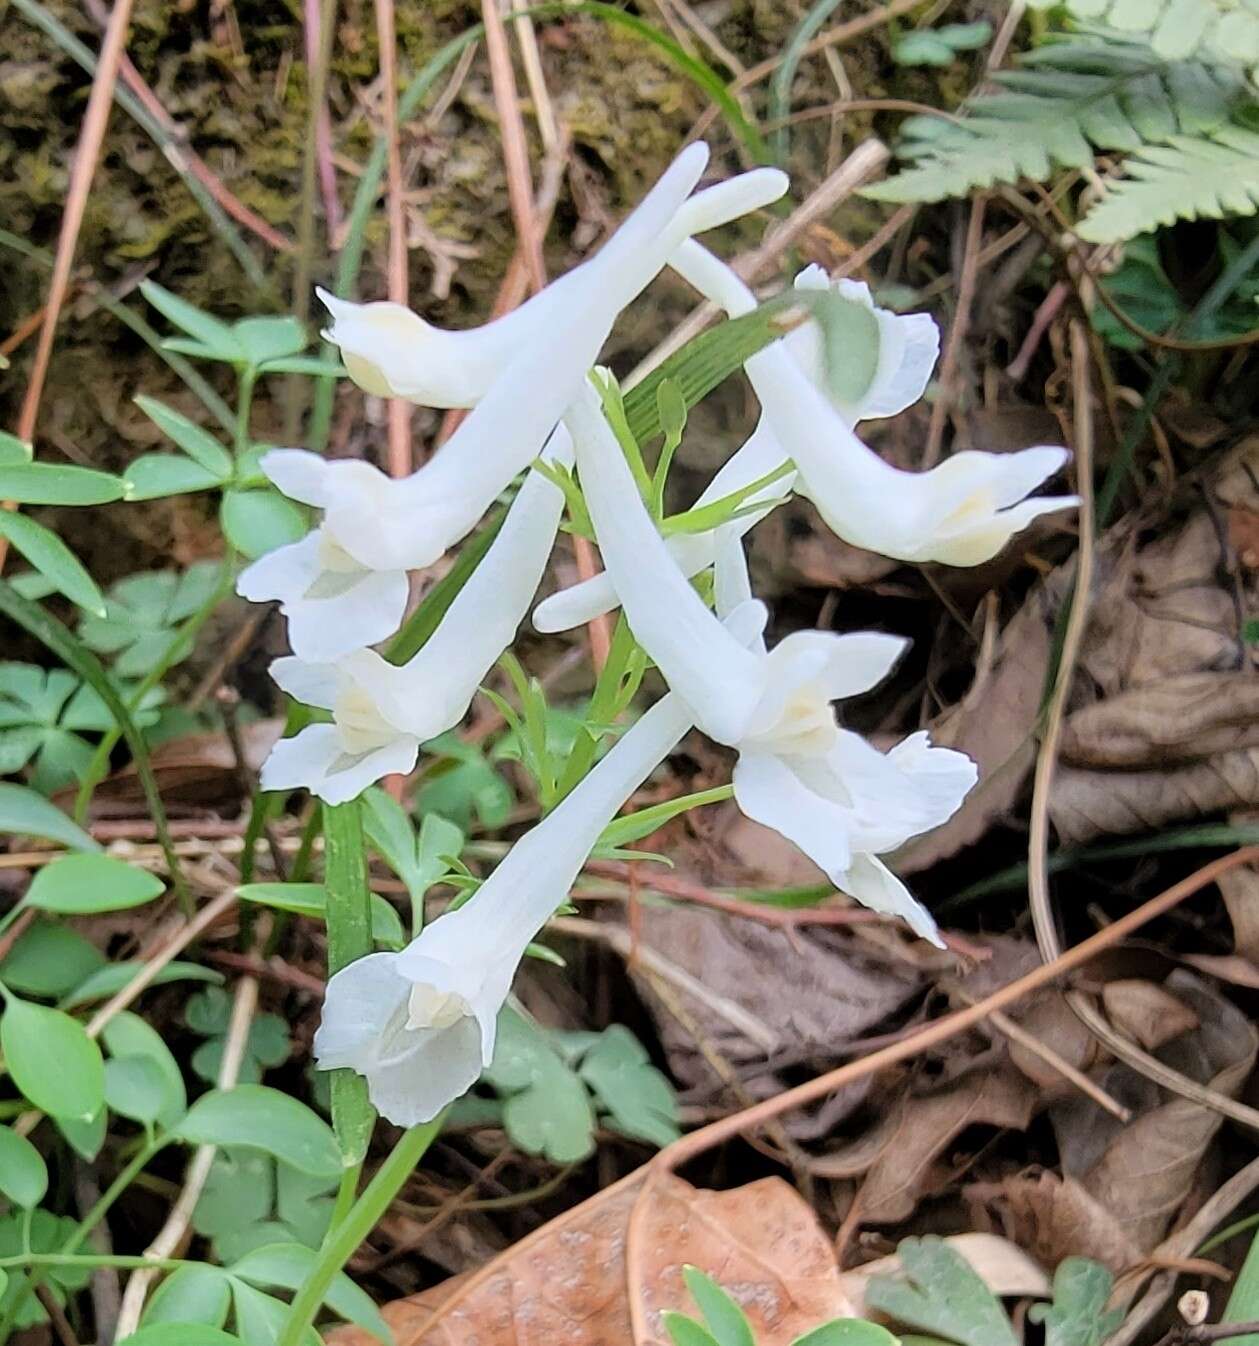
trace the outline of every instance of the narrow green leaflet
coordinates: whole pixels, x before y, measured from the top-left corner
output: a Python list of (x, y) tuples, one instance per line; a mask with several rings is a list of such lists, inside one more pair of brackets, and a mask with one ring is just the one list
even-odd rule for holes
[(43, 1158), (31, 1142), (8, 1127), (0, 1127), (0, 1192), (13, 1204), (24, 1209), (34, 1208), (42, 1201), (48, 1186), (48, 1172)]
[(221, 485), (226, 478), (181, 455), (160, 453), (144, 454), (133, 461), (123, 473), (124, 496), (127, 500), (137, 502), (212, 489)]
[[(142, 1121), (156, 1121), (166, 1128), (171, 1126), (186, 1112), (187, 1102), (185, 1085), (179, 1065), (159, 1033), (138, 1015), (125, 1011), (115, 1016), (103, 1029), (102, 1038), (111, 1059), (106, 1064), (106, 1097), (110, 1107), (126, 1116)], [(147, 1095), (155, 1095), (155, 1104), (145, 1107), (150, 1116), (138, 1116), (119, 1103), (116, 1098), (121, 1082), (137, 1076)], [(133, 1066), (139, 1061), (145, 1069), (137, 1071)], [(111, 1090), (111, 1070), (113, 1074), (113, 1085)]]
[(61, 593), (88, 612), (103, 615), (104, 599), (95, 583), (76, 557), (52, 531), (19, 512), (0, 511), (0, 535)]
[(248, 559), (254, 559), (279, 547), (299, 540), (308, 530), (307, 517), (300, 507), (274, 489), (232, 489), (225, 492), (220, 509), (220, 523), (229, 542)]
[(256, 366), (272, 367), (272, 363), (300, 354), (308, 344), (308, 334), (303, 324), (292, 315), (246, 317), (233, 324), (232, 331), (244, 350), (249, 363)]
[(26, 463), (31, 461), (33, 457), (33, 445), (8, 432), (0, 431), (0, 466), (7, 466)]
[(0, 1022), (0, 1047), (15, 1084), (32, 1104), (53, 1116), (87, 1121), (94, 1117), (104, 1101), (104, 1064), (98, 1045), (88, 1037), (81, 1023), (62, 1012), (9, 997)]
[(119, 1342), (116, 1346), (246, 1346), (240, 1338), (209, 1325), (193, 1322), (165, 1322), (143, 1328)]
[(220, 1268), (203, 1264), (190, 1264), (176, 1270), (162, 1282), (154, 1292), (145, 1310), (142, 1322), (146, 1328), (159, 1324), (196, 1323), (218, 1329), (224, 1327), (230, 1307), (230, 1281)]
[(25, 905), (63, 914), (91, 914), (128, 909), (152, 901), (164, 891), (165, 884), (154, 875), (124, 861), (103, 855), (69, 855), (54, 861), (37, 872), (23, 900)]
[(199, 466), (224, 481), (231, 475), (233, 467), (232, 456), (215, 437), (181, 413), (150, 397), (140, 395), (135, 398), (136, 403), (155, 424)]
[(720, 1346), (756, 1346), (751, 1327), (742, 1309), (717, 1282), (693, 1266), (686, 1266), (683, 1273), (688, 1290), (703, 1315), (707, 1329)]
[(310, 1109), (292, 1097), (263, 1085), (240, 1085), (231, 1091), (215, 1090), (196, 1101), (173, 1134), (190, 1144), (240, 1145), (258, 1148), (312, 1176), (337, 1177), (341, 1171), (341, 1156), (331, 1129)]
[(182, 640), (171, 652), (179, 637), (179, 627), (212, 600), (221, 582), (221, 564), (214, 561), (198, 562), (182, 571), (172, 569), (136, 573), (114, 583), (107, 592), (106, 611), (102, 618), (86, 617), (79, 627), (79, 636), (88, 648), (112, 659), (114, 673), (121, 677), (142, 677), (156, 666), (177, 664), (191, 652), (191, 643)]
[(1018, 1346), (1018, 1339), (1000, 1304), (964, 1258), (937, 1236), (904, 1239), (897, 1249), (904, 1275), (873, 1277), (867, 1290), (866, 1303), (900, 1322), (944, 1337), (963, 1346)]
[(21, 503), (78, 506), (106, 503), (123, 498), (122, 480), (110, 474), (76, 466), (30, 462), (26, 464), (0, 466), (0, 498)]
[[(243, 885), (236, 891), (241, 899), (278, 909), (323, 920), (326, 916), (326, 890), (323, 884), (267, 882)], [(371, 897), (372, 929), (373, 938), (380, 943), (400, 948), (406, 940), (404, 928), (396, 910), (381, 895), (373, 893)]]
[(1045, 1325), (1045, 1346), (1098, 1346), (1117, 1329), (1124, 1316), (1122, 1310), (1106, 1311), (1106, 1305), (1114, 1285), (1113, 1275), (1105, 1266), (1088, 1258), (1070, 1257), (1060, 1263), (1055, 1272), (1053, 1283), (1054, 1298), (1051, 1305), (1036, 1304), (1029, 1311), (1029, 1320)]
[(674, 1346), (721, 1346), (708, 1330), (692, 1319), (676, 1312), (666, 1311), (662, 1316), (662, 1320)]
[[(73, 1009), (95, 1001), (108, 999), (132, 981), (146, 966), (140, 959), (108, 963), (73, 985), (60, 1008)], [(163, 967), (148, 983), (151, 987), (186, 980), (219, 984), (224, 980), (222, 974), (213, 969), (187, 962), (175, 961)]]
[(71, 849), (86, 852), (100, 851), (101, 847), (94, 839), (47, 799), (34, 790), (15, 783), (0, 782), (0, 833), (16, 834), (41, 838), (57, 842)]
[(20, 995), (55, 998), (65, 994), (106, 965), (105, 956), (94, 944), (68, 926), (49, 920), (37, 920), (26, 929), (0, 963), (0, 981)]
[[(232, 327), (177, 296), (155, 282), (143, 281), (140, 287), (145, 299), (173, 324), (195, 340), (199, 353), (209, 358), (232, 363), (247, 363), (247, 353)], [(165, 342), (168, 347), (175, 348), (175, 342)]]

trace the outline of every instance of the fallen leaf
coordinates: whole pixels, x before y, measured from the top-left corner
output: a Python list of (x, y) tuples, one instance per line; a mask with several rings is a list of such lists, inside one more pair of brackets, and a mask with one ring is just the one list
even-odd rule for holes
[[(1024, 1012), (1015, 1011), (1014, 1015), (1021, 1027), (1040, 1043), (1051, 1045), (1055, 1053), (1077, 1069), (1087, 1073), (1097, 1060), (1099, 1053), (1099, 1042), (1069, 1006), (1061, 992), (1052, 991), (1036, 998)], [(1064, 1077), (1060, 1071), (1031, 1049), (1011, 1040), (1007, 1048), (1011, 1062), (1037, 1086), (1043, 1099), (1049, 1100), (1075, 1094), (1076, 1086)]]
[(959, 1078), (947, 1088), (920, 1095), (905, 1091), (895, 1105), (885, 1110), (882, 1119), (852, 1147), (817, 1158), (811, 1166), (815, 1175), (843, 1179), (866, 1174), (859, 1198), (863, 1223), (893, 1223), (907, 1218), (932, 1185), (934, 1161), (966, 1127), (979, 1124), (1023, 1130), (1029, 1125), (1036, 1105), (1037, 1091), (1022, 1075), (1006, 1070), (976, 1069)]
[(1199, 1027), (1198, 1015), (1191, 1008), (1163, 987), (1144, 979), (1118, 979), (1107, 982), (1102, 993), (1103, 1005), (1112, 1024), (1147, 1051), (1153, 1051), (1183, 1034)]
[[(1233, 928), (1235, 953), (1254, 963), (1259, 961), (1259, 867), (1243, 864), (1219, 876), (1217, 883), (1226, 905)], [(1254, 821), (1253, 817), (1243, 817), (1233, 821)]]
[[(388, 1306), (383, 1311), (400, 1346), (623, 1346), (631, 1336), (625, 1255), (625, 1227), (644, 1180), (641, 1175), (587, 1201), (508, 1250), (481, 1271)], [(682, 1267), (692, 1264), (716, 1280), (747, 1312), (759, 1346), (787, 1346), (795, 1337), (829, 1319), (855, 1313), (841, 1286), (832, 1246), (809, 1206), (787, 1183), (771, 1177), (728, 1192), (701, 1191), (674, 1177), (667, 1177), (652, 1192), (644, 1244), (649, 1260), (645, 1283), (637, 1288), (648, 1311), (655, 1346), (665, 1346), (659, 1315), (664, 1310), (685, 1310), (689, 1302)], [(353, 1327), (339, 1329), (328, 1336), (328, 1346), (378, 1346), (365, 1332)]]

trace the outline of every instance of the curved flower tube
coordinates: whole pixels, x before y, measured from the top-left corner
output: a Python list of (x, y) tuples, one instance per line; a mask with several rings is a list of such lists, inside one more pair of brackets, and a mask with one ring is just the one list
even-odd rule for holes
[(376, 953), (351, 964), (329, 980), (321, 1024), (313, 1043), (319, 1069), (351, 1068), (366, 1078), (372, 1102), (386, 1119), (404, 1128), (429, 1120), (470, 1088), (493, 1057), (497, 1017), (527, 946), (563, 900), (605, 826), (691, 727), (689, 712), (679, 698), (667, 695), (633, 725), (581, 783), (541, 822), (519, 840), (465, 905), (436, 919), (401, 953)]
[[(440, 333), (429, 327), (430, 340), (398, 342), (399, 314), (393, 313), (385, 327), (391, 341), (372, 347), (372, 359), (416, 360), (428, 379), (422, 399), (441, 405), (477, 404), (453, 436), (430, 461), (409, 477), (396, 481), (360, 460), (329, 460), (302, 450), (273, 450), (261, 459), (262, 470), (284, 494), (324, 510), (318, 542), (302, 539), (245, 571), (240, 592), (255, 601), (277, 598), (296, 625), (294, 650), (303, 657), (334, 658), (357, 643), (338, 634), (351, 606), (369, 589), (382, 603), (371, 616), (344, 623), (355, 635), (363, 622), (379, 640), (396, 628), (405, 607), (404, 571), (429, 566), (468, 532), (515, 476), (529, 465), (581, 386), (620, 310), (646, 286), (693, 230), (712, 228), (779, 197), (788, 181), (778, 170), (757, 169), (686, 199), (707, 162), (707, 147), (695, 144), (682, 154), (596, 259), (547, 287), (548, 300), (526, 322), (500, 329), (496, 322), (469, 333)], [(481, 356), (467, 344), (494, 328)]]
[[(841, 409), (780, 342), (751, 357), (744, 365), (784, 459), (795, 461), (802, 492), (811, 499), (834, 532), (849, 543), (899, 560), (974, 566), (992, 558), (1037, 516), (1076, 506), (1077, 496), (1024, 498), (1066, 464), (1071, 454), (1062, 447), (1036, 447), (1006, 454), (963, 451), (926, 472), (907, 472), (889, 465), (862, 444)], [(672, 265), (700, 291), (733, 312), (745, 312), (755, 299), (735, 273), (699, 244), (689, 239), (671, 258)], [(900, 395), (876, 373), (875, 387), (895, 405)], [(813, 358), (820, 365), (820, 343)]]
[(919, 935), (939, 943), (934, 921), (878, 857), (946, 821), (978, 779), (975, 765), (962, 753), (932, 747), (926, 734), (914, 735), (885, 755), (837, 724), (831, 702), (871, 690), (887, 676), (907, 646), (902, 638), (875, 633), (847, 635), (805, 631), (788, 636), (767, 654), (739, 638), (731, 629), (748, 607), (746, 573), (737, 537), (723, 539), (717, 587), (719, 601), (739, 603), (725, 623), (711, 613), (674, 562), (641, 501), (614, 434), (604, 419), (597, 395), (591, 388), (565, 417), (574, 438), (583, 491), (607, 570), (634, 635), (658, 666), (674, 694), (689, 704), (697, 726), (739, 752), (734, 774), (735, 800), (746, 815), (780, 832), (807, 853), (844, 892), (875, 909), (902, 916)]
[[(422, 744), (460, 722), (486, 673), (510, 643), (535, 594), (550, 555), (564, 503), (561, 491), (536, 470), (527, 476), (494, 542), (425, 645), (407, 664), (395, 666), (370, 649), (358, 649), (332, 662), (312, 662), (290, 656), (273, 661), (270, 672), (280, 686), (298, 701), (332, 711), (333, 723), (311, 725), (276, 744), (261, 771), (263, 790), (306, 788), (329, 803), (343, 803), (386, 774), (411, 771)], [(566, 429), (558, 426), (544, 456), (556, 463), (572, 462), (572, 444)]]
[(574, 310), (594, 306), (611, 318), (651, 282), (680, 242), (778, 199), (787, 190), (787, 177), (776, 169), (756, 169), (689, 197), (708, 162), (709, 148), (700, 141), (686, 148), (594, 257), (574, 268), (514, 310), (479, 327), (459, 331), (434, 327), (405, 306), (391, 302), (355, 303), (318, 291), (333, 320), (324, 338), (339, 347), (348, 372), (365, 391), (433, 407), (471, 407), (486, 395), (506, 365), (531, 343), (548, 341), (556, 326), (566, 323)]
[[(875, 305), (867, 285), (842, 278), (831, 285), (839, 294), (868, 308), (876, 319), (880, 339), (872, 382), (861, 399), (847, 404), (836, 399), (824, 383), (821, 333), (816, 323), (805, 323), (777, 343), (829, 397), (837, 413), (849, 424), (895, 415), (921, 398), (939, 354), (939, 331), (933, 319), (927, 314), (899, 315)], [(677, 564), (689, 578), (712, 566), (719, 550), (718, 534), (739, 539), (790, 496), (797, 479), (793, 471), (774, 481), (748, 500), (746, 512), (719, 530), (670, 537), (667, 545)], [(724, 464), (694, 504), (697, 509), (745, 488), (783, 465), (787, 456), (763, 411), (753, 434)], [(533, 613), (534, 624), (539, 631), (549, 633), (587, 623), (618, 605), (617, 596), (606, 572), (546, 598)], [(756, 299), (731, 269), (713, 267), (706, 278), (711, 297), (735, 317), (753, 310)], [(830, 283), (821, 267), (811, 265), (795, 277), (796, 289), (826, 289)], [(686, 249), (674, 255), (686, 266)]]

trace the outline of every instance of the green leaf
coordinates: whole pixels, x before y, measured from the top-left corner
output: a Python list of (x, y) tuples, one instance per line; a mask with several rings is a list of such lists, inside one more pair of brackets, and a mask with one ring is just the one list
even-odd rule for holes
[(104, 1144), (108, 1123), (108, 1111), (103, 1104), (95, 1115), (86, 1121), (72, 1118), (53, 1118), (55, 1125), (76, 1153), (90, 1163), (95, 1162)]
[(143, 455), (131, 463), (123, 474), (125, 500), (137, 502), (217, 488), (225, 479), (180, 454), (152, 453)]
[(872, 1277), (865, 1296), (867, 1305), (909, 1325), (945, 1337), (964, 1346), (1018, 1346), (1018, 1340), (1000, 1304), (964, 1258), (937, 1236), (904, 1239), (897, 1249), (904, 1275)]
[(223, 581), (222, 565), (216, 561), (197, 562), (184, 571), (170, 570), (139, 572), (117, 581), (108, 589), (105, 618), (86, 617), (80, 625), (80, 637), (90, 649), (113, 658), (113, 672), (120, 677), (144, 677), (156, 664), (171, 666), (187, 657), (192, 648), (190, 639), (180, 634), (181, 625), (212, 602)]
[(190, 1264), (177, 1269), (160, 1284), (153, 1294), (144, 1312), (143, 1323), (146, 1327), (167, 1323), (202, 1324), (218, 1329), (225, 1324), (230, 1306), (230, 1280), (220, 1268), (202, 1264)]
[(229, 325), (175, 295), (155, 282), (143, 281), (140, 288), (146, 300), (173, 324), (195, 340), (211, 358), (234, 363), (245, 363), (246, 355), (242, 343)]
[(583, 1059), (579, 1073), (622, 1133), (663, 1147), (679, 1137), (676, 1096), (666, 1077), (651, 1064), (647, 1052), (630, 1031), (619, 1024), (606, 1029)]
[(153, 1060), (142, 1056), (135, 1056), (109, 1060), (105, 1064), (105, 1097), (107, 1105), (114, 1113), (147, 1126), (155, 1123), (166, 1105), (169, 1085), (161, 1070)]
[(33, 446), (29, 443), (10, 433), (0, 430), (0, 466), (8, 466), (30, 462), (33, 457)]
[(316, 356), (296, 356), (267, 361), (262, 367), (263, 372), (296, 374), (320, 377), (348, 377), (348, 372), (340, 362), (329, 359), (322, 359)]
[(0, 511), (0, 537), (6, 538), (23, 557), (61, 593), (88, 612), (104, 614), (104, 599), (94, 581), (76, 557), (52, 531), (19, 512)]
[(1102, 1264), (1083, 1257), (1070, 1257), (1060, 1263), (1055, 1272), (1053, 1284), (1054, 1297), (1051, 1305), (1037, 1304), (1029, 1310), (1029, 1321), (1045, 1325), (1045, 1346), (1098, 1346), (1117, 1329), (1124, 1317), (1122, 1310), (1107, 1312), (1106, 1305), (1115, 1282), (1112, 1273)]
[[(145, 966), (143, 960), (126, 960), (109, 964), (92, 973), (77, 984), (61, 1005), (62, 1009), (73, 1009), (92, 1002), (109, 998), (131, 982)], [(173, 961), (161, 969), (149, 983), (151, 987), (185, 980), (221, 984), (224, 979), (222, 974), (213, 969), (187, 962)]]
[(437, 813), (428, 813), (422, 820), (418, 842), (410, 817), (400, 804), (383, 790), (373, 787), (363, 794), (361, 803), (364, 829), (368, 840), (405, 884), (413, 903), (419, 903), (429, 888), (451, 872), (447, 857), (457, 859), (464, 847), (464, 834), (456, 825)]
[(313, 1111), (288, 1095), (261, 1085), (239, 1085), (233, 1090), (214, 1090), (195, 1102), (173, 1134), (190, 1144), (238, 1145), (258, 1148), (312, 1176), (335, 1178), (341, 1174), (341, 1157), (331, 1130)]
[(732, 798), (733, 786), (720, 786), (709, 790), (697, 792), (655, 805), (615, 819), (602, 831), (597, 845), (601, 848), (617, 848), (628, 845), (652, 834), (674, 818), (693, 809)]
[(855, 1319), (836, 1319), (798, 1337), (790, 1346), (908, 1346), (909, 1340), (896, 1337), (886, 1329), (873, 1323)]
[[(317, 1255), (314, 1249), (295, 1243), (277, 1243), (255, 1249), (226, 1269), (232, 1275), (258, 1287), (276, 1287), (295, 1291), (302, 1286), (314, 1267)], [(339, 1273), (325, 1297), (325, 1304), (341, 1317), (363, 1328), (383, 1342), (392, 1342), (392, 1335), (371, 1298), (343, 1273)]]
[(584, 1086), (543, 1035), (508, 1006), (499, 1014), (497, 1043), (493, 1060), (483, 1079), (504, 1097), (503, 1123), (512, 1141), (530, 1154), (541, 1154), (557, 1163), (574, 1163), (588, 1156), (594, 1149), (594, 1115)]
[(220, 522), (228, 541), (248, 559), (252, 560), (279, 547), (299, 540), (308, 530), (307, 517), (299, 506), (273, 489), (233, 489), (224, 492), (220, 510)]
[[(239, 1083), (259, 1084), (266, 1069), (280, 1065), (288, 1059), (291, 1051), (288, 1023), (278, 1015), (264, 1013), (255, 1016), (247, 1034), (238, 1073)], [(225, 1035), (221, 1034), (204, 1043), (191, 1055), (190, 1064), (195, 1072), (208, 1083), (215, 1084), (219, 1076), (226, 1043)]]
[(679, 1313), (667, 1311), (662, 1314), (662, 1320), (674, 1346), (721, 1346), (711, 1334), (695, 1321)]
[(511, 811), (514, 798), (510, 785), (487, 758), (483, 748), (477, 744), (464, 742), (455, 734), (447, 733), (425, 744), (425, 750), (436, 757), (447, 759), (431, 764), (418, 793), (416, 803), (421, 814), (439, 813), (466, 831), (475, 819), (488, 829), (502, 827)]
[(124, 491), (122, 480), (110, 474), (76, 466), (32, 462), (9, 466), (0, 466), (0, 499), (13, 500), (20, 503), (80, 506), (107, 503), (122, 498)]
[(1124, 162), (1125, 177), (1109, 180), (1107, 193), (1078, 226), (1076, 232), (1087, 241), (1101, 243), (1121, 241), (1177, 220), (1254, 215), (1259, 208), (1259, 133), (1236, 125), (1220, 128), (1211, 138), (1174, 136), (1165, 144), (1149, 144)]
[[(305, 883), (271, 883), (244, 884), (237, 889), (238, 896), (243, 900), (322, 920), (326, 918), (326, 890), (323, 884)], [(372, 935), (377, 942), (398, 947), (406, 942), (406, 935), (397, 911), (379, 894), (371, 893)]]
[(48, 1187), (48, 1172), (43, 1158), (31, 1142), (8, 1127), (0, 1127), (0, 1192), (15, 1205), (24, 1209), (30, 1209), (38, 1205), (43, 1199)]
[(106, 964), (105, 956), (88, 940), (66, 925), (40, 919), (24, 931), (0, 964), (0, 981), (19, 994), (53, 998), (63, 995)]
[(719, 1346), (756, 1346), (751, 1327), (744, 1312), (717, 1282), (693, 1266), (685, 1266), (683, 1273), (688, 1290), (703, 1315), (707, 1328)]
[(0, 782), (0, 832), (36, 837), (57, 842), (71, 849), (86, 852), (100, 851), (100, 845), (58, 808), (36, 791), (19, 784)]
[(116, 1346), (246, 1346), (240, 1338), (206, 1324), (191, 1322), (178, 1322), (170, 1321), (143, 1327), (137, 1332), (118, 1342)]
[(164, 891), (166, 885), (154, 875), (124, 861), (104, 855), (69, 855), (54, 861), (37, 872), (24, 899), (25, 905), (63, 914), (92, 914), (129, 909), (150, 902)]
[[(13, 1213), (0, 1221), (0, 1258), (20, 1257), (26, 1251), (39, 1254), (60, 1252), (67, 1240), (75, 1234), (76, 1226), (74, 1220), (56, 1216), (42, 1208), (29, 1212)], [(25, 1275), (16, 1272), (9, 1280), (0, 1303), (0, 1308), (18, 1330), (46, 1323), (48, 1316), (37, 1297), (29, 1292), (29, 1283)], [(81, 1266), (50, 1266), (42, 1269), (43, 1283), (59, 1307), (66, 1305), (66, 1291), (78, 1291), (89, 1282), (90, 1268)]]
[[(168, 1128), (185, 1113), (187, 1105), (185, 1085), (178, 1063), (158, 1032), (137, 1015), (124, 1011), (115, 1016), (104, 1028), (102, 1037), (112, 1059), (106, 1063), (106, 1099), (113, 1110), (140, 1122), (155, 1121)], [(125, 1079), (130, 1068), (122, 1070), (116, 1068), (139, 1060), (152, 1069), (135, 1086), (149, 1093), (157, 1092), (156, 1107), (145, 1107), (146, 1115), (138, 1115), (115, 1097), (121, 1080)], [(111, 1067), (115, 1073), (111, 1087)], [(156, 1087), (152, 1073), (156, 1072)]]
[(95, 1115), (104, 1101), (104, 1065), (98, 1045), (88, 1037), (82, 1025), (65, 1013), (10, 997), (0, 1020), (0, 1046), (12, 1078), (25, 1097), (37, 1107), (55, 1117), (77, 1118), (86, 1122)]
[(197, 464), (220, 480), (229, 478), (233, 469), (233, 458), (214, 436), (182, 414), (151, 397), (140, 395), (133, 400), (150, 419)]
[(951, 64), (960, 52), (974, 50), (986, 44), (992, 35), (992, 24), (985, 20), (971, 23), (947, 24), (934, 29), (917, 30), (908, 34), (894, 44), (892, 52), (894, 60), (901, 65), (927, 65), (943, 67)]
[(233, 332), (246, 353), (249, 363), (257, 366), (296, 355), (305, 349), (308, 343), (307, 331), (302, 323), (292, 316), (262, 316), (242, 319), (233, 324)]

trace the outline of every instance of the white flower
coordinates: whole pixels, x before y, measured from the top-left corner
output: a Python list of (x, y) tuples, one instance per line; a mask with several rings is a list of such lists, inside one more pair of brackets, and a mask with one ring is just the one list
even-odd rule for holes
[(525, 949), (564, 898), (606, 824), (691, 727), (689, 713), (677, 697), (666, 696), (629, 729), (581, 783), (541, 822), (515, 844), (497, 868), (464, 906), (433, 921), (403, 953), (376, 953), (349, 965), (329, 980), (322, 1021), (313, 1044), (319, 1069), (349, 1068), (366, 1077), (372, 1101), (384, 1117), (402, 1127), (428, 1121), (472, 1086), (493, 1057), (497, 1017)]
[[(487, 394), (505, 366), (530, 345), (547, 343), (576, 310), (593, 310), (610, 320), (652, 280), (681, 241), (777, 200), (788, 187), (786, 176), (774, 168), (753, 170), (689, 198), (710, 157), (708, 147), (700, 141), (682, 152), (650, 192), (594, 257), (573, 269), (513, 311), (479, 327), (463, 330), (437, 329), (403, 305), (385, 302), (358, 304), (318, 291), (334, 320), (324, 337), (339, 346), (348, 372), (367, 392), (436, 407), (472, 407)], [(597, 357), (597, 346), (586, 365)]]
[[(362, 617), (341, 621), (368, 588), (380, 602), (368, 623), (377, 640), (396, 628), (405, 607), (404, 571), (429, 566), (470, 531), (501, 492), (532, 461), (582, 384), (620, 310), (647, 285), (691, 232), (716, 226), (779, 197), (788, 183), (778, 170), (757, 169), (687, 198), (707, 163), (708, 147), (697, 144), (684, 151), (595, 259), (556, 281), (531, 302), (527, 318), (509, 317), (470, 332), (442, 333), (413, 316), (411, 336), (399, 306), (388, 306), (380, 323), (356, 306), (337, 305), (333, 339), (357, 343), (349, 361), (372, 388), (383, 386), (434, 405), (476, 405), (451, 439), (417, 472), (397, 482), (362, 460), (329, 460), (301, 450), (273, 450), (261, 459), (262, 470), (284, 494), (324, 510), (321, 538), (284, 548), (242, 575), (242, 594), (258, 602), (277, 597), (297, 624), (294, 648), (303, 657), (330, 658), (355, 647)], [(386, 576), (371, 583), (371, 571)]]
[[(899, 315), (876, 306), (866, 284), (842, 279), (831, 285), (839, 294), (870, 309), (876, 320), (880, 340), (873, 378), (864, 395), (857, 402), (841, 403), (826, 385), (823, 375), (821, 330), (815, 322), (804, 323), (778, 343), (827, 394), (839, 415), (852, 426), (864, 420), (893, 416), (922, 397), (939, 352), (939, 329), (927, 314)], [(791, 471), (750, 497), (741, 516), (719, 530), (671, 536), (667, 545), (676, 563), (689, 578), (708, 568), (719, 552), (718, 533), (739, 539), (791, 494), (797, 475)], [(763, 412), (752, 435), (726, 462), (694, 504), (698, 509), (750, 486), (784, 464), (787, 456)], [(549, 597), (536, 608), (533, 618), (537, 630), (551, 633), (583, 624), (614, 608), (618, 601), (609, 577), (604, 572)], [(711, 291), (720, 282), (723, 288), (713, 296), (734, 316), (753, 310), (756, 300), (732, 271), (713, 269)], [(796, 289), (825, 289), (829, 285), (823, 269), (812, 265), (796, 275)], [(674, 255), (686, 266), (687, 249)]]
[(575, 440), (582, 487), (606, 567), (635, 636), (706, 733), (739, 751), (734, 776), (735, 799), (744, 813), (786, 835), (824, 869), (836, 886), (875, 909), (903, 916), (917, 933), (938, 943), (934, 921), (878, 857), (949, 818), (976, 780), (975, 765), (961, 753), (931, 747), (925, 734), (914, 735), (885, 755), (837, 724), (831, 702), (870, 690), (888, 675), (907, 643), (891, 635), (802, 632), (787, 637), (766, 655), (742, 630), (749, 609), (764, 611), (761, 604), (747, 601), (746, 571), (738, 538), (723, 539), (718, 556), (717, 596), (722, 608), (737, 602), (725, 624), (707, 608), (673, 560), (641, 502), (628, 467), (592, 388), (565, 418)]
[[(272, 663), (272, 677), (297, 701), (332, 711), (333, 723), (311, 725), (277, 744), (261, 770), (264, 790), (305, 788), (332, 804), (347, 801), (384, 775), (413, 769), (421, 744), (459, 723), (485, 674), (510, 643), (536, 591), (551, 551), (564, 502), (560, 490), (535, 470), (526, 478), (494, 542), (425, 645), (407, 664), (395, 666), (370, 649), (357, 649), (330, 662), (310, 662), (293, 656)], [(560, 464), (572, 461), (572, 444), (566, 429), (557, 427), (545, 457)]]
[[(1079, 504), (1076, 496), (1024, 498), (1065, 465), (1071, 454), (1062, 447), (1037, 447), (1007, 454), (961, 451), (927, 472), (908, 472), (892, 467), (867, 448), (818, 380), (778, 342), (749, 359), (745, 366), (783, 458), (795, 461), (801, 489), (815, 504), (832, 531), (849, 543), (899, 560), (973, 566), (990, 559), (1035, 518)], [(732, 270), (697, 243), (688, 240), (671, 259), (676, 270), (731, 313), (747, 311), (755, 299)], [(896, 406), (903, 390), (876, 372), (874, 385), (885, 405)]]

